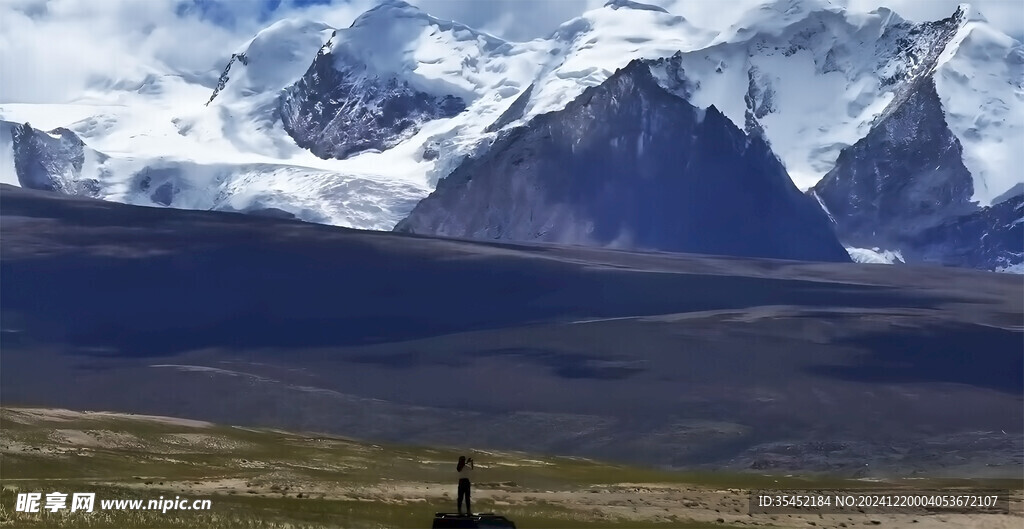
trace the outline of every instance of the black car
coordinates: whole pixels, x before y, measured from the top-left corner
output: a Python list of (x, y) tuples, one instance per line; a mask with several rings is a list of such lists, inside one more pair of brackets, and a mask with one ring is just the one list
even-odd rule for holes
[(479, 513), (471, 515), (466, 515), (455, 513), (435, 513), (435, 517), (432, 525), (432, 529), (515, 529), (515, 524), (510, 520), (502, 516), (491, 513)]

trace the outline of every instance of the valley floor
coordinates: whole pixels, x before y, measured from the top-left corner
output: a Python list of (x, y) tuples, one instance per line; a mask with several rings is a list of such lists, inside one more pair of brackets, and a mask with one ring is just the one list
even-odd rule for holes
[[(454, 511), (453, 463), (459, 452), (453, 449), (372, 444), (334, 436), (225, 426), (185, 419), (102, 412), (81, 412), (50, 408), (4, 407), (0, 411), (0, 527), (427, 527), (435, 511)], [(1024, 518), (1024, 486), (1020, 480), (844, 480), (820, 476), (788, 477), (730, 473), (680, 473), (609, 464), (578, 458), (534, 457), (520, 452), (469, 451), (479, 463), (474, 493), (474, 511), (505, 514), (521, 527), (808, 527), (1018, 528)], [(748, 501), (750, 490), (775, 489), (927, 489), (968, 487), (1011, 489), (1010, 514), (749, 514)], [(13, 511), (17, 492), (95, 492), (98, 499), (141, 499), (179, 496), (189, 499), (211, 499), (212, 510), (161, 513), (154, 511), (99, 510), (89, 513), (28, 514)]]
[(553, 245), (500, 244), (363, 231), (226, 213), (146, 208), (0, 186), (0, 341), (0, 401), (11, 404), (183, 417), (220, 424), (332, 433), (406, 445), (475, 447), (572, 456), (662, 468), (883, 479), (895, 477), (1019, 478), (1024, 467), (1024, 304), (1021, 276), (935, 267), (823, 263), (621, 251)]

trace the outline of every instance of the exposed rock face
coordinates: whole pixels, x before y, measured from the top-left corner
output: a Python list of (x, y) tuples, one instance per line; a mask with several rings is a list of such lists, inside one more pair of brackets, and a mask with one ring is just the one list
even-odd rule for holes
[(658, 84), (646, 62), (634, 61), (599, 86), (590, 88), (563, 110), (534, 118), (525, 126), (506, 132), (485, 155), (467, 161), (439, 184), (436, 191), (421, 202), (395, 230), (417, 233), (496, 240), (536, 241), (715, 254), (829, 261), (849, 261), (822, 211), (793, 185), (781, 164), (761, 137), (747, 136), (716, 108), (698, 109)]
[(461, 98), (449, 95), (439, 97), (416, 90), (407, 82), (394, 77), (381, 77), (353, 56), (338, 57), (336, 53), (326, 52), (331, 47), (329, 42), (321, 50), (304, 76), (285, 92), (281, 100), (281, 116), (285, 128), (300, 147), (306, 148), (321, 158), (345, 158), (366, 150), (386, 150), (396, 145), (416, 132), (422, 123), (435, 119), (453, 116), (466, 109), (465, 102)]
[(32, 128), (29, 122), (14, 128), (12, 140), (15, 168), (20, 185), (26, 188), (59, 192), (72, 195), (97, 196), (99, 185), (96, 180), (81, 177), (83, 167), (86, 161), (86, 147), (79, 137), (66, 128), (59, 128), (46, 132)]
[(897, 109), (883, 118), (864, 138), (842, 152), (835, 167), (812, 190), (822, 200), (835, 220), (839, 237), (846, 243), (856, 246), (872, 246), (890, 247), (901, 244), (924, 229), (936, 225), (947, 217), (971, 212), (972, 177), (962, 162), (960, 143), (947, 126), (933, 81), (929, 78), (921, 81), (917, 87)]
[(948, 265), (1001, 271), (1019, 269), (1024, 261), (1024, 194), (1019, 194), (994, 205), (980, 209), (970, 214), (949, 219), (938, 225), (925, 230), (915, 239), (917, 255), (924, 262), (936, 262)]
[(223, 90), (230, 79), (229, 75), (232, 67), (236, 60), (240, 62), (244, 65), (248, 64), (248, 59), (244, 53), (233, 53), (228, 63), (222, 72), (212, 93), (205, 106), (208, 106), (219, 94)]
[(921, 78), (901, 101), (895, 101), (867, 136), (842, 152), (835, 167), (811, 190), (835, 221), (837, 234), (849, 246), (898, 249), (908, 261), (993, 269), (1020, 263), (1024, 247), (1020, 224), (1013, 222), (1021, 217), (1020, 197), (984, 209), (972, 202), (973, 178), (963, 162), (961, 143), (947, 125), (933, 78)]
[(748, 71), (748, 91), (744, 98), (747, 109), (745, 113), (745, 131), (749, 134), (756, 134), (764, 138), (765, 132), (759, 121), (768, 114), (775, 111), (774, 104), (775, 92), (770, 79), (766, 79), (756, 66), (752, 66)]

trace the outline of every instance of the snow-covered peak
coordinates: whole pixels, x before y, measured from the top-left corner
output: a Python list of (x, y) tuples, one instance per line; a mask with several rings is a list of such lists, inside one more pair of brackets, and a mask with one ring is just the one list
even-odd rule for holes
[(614, 0), (561, 25), (550, 37), (551, 48), (548, 61), (535, 82), (535, 89), (522, 117), (526, 118), (563, 108), (586, 88), (600, 84), (616, 70), (637, 58), (652, 59), (667, 57), (681, 51), (685, 52), (705, 47), (714, 37), (715, 33), (695, 26), (682, 16), (674, 15), (660, 8), (626, 0)]
[(380, 77), (398, 77), (420, 91), (438, 96), (453, 95), (470, 103), (486, 91), (504, 83), (509, 75), (498, 63), (504, 63), (506, 58), (517, 55), (521, 50), (504, 40), (453, 21), (438, 19), (405, 2), (398, 0), (387, 0), (359, 16), (349, 28), (337, 32), (328, 50), (334, 57), (339, 69), (344, 70), (355, 66), (368, 68), (368, 74)]
[(245, 53), (254, 56), (264, 51), (282, 48), (288, 48), (287, 43), (300, 42), (301, 36), (335, 29), (324, 22), (303, 18), (286, 18), (277, 21), (256, 33), (252, 38), (236, 49), (235, 53)]
[(890, 9), (877, 9), (868, 13), (850, 11), (838, 4), (820, 0), (779, 0), (752, 9), (711, 45), (683, 56), (681, 67), (692, 89), (692, 101), (699, 106), (717, 105), (736, 124), (750, 131), (760, 130), (786, 165), (789, 174), (801, 189), (810, 187), (832, 168), (840, 151), (865, 136), (886, 108), (896, 108), (918, 77), (931, 74), (939, 54), (959, 28), (955, 18), (917, 24), (906, 21)]
[(359, 16), (351, 24), (352, 28), (392, 23), (402, 19), (413, 19), (420, 20), (426, 23), (435, 23), (440, 21), (417, 7), (401, 0), (383, 0)]
[(860, 28), (870, 25), (874, 25), (882, 29), (908, 22), (896, 12), (886, 7), (880, 7), (867, 13), (845, 12), (845, 17), (847, 21)]
[[(401, 0), (385, 0), (337, 32), (316, 21), (284, 20), (269, 26), (223, 58), (225, 69), (206, 77), (169, 72), (159, 64), (147, 65), (127, 81), (98, 85), (72, 105), (1, 105), (0, 119), (73, 130), (87, 145), (113, 157), (102, 178), (106, 198), (149, 197), (133, 187), (139, 179), (125, 171), (164, 170), (168, 160), (181, 164), (194, 200), (176, 199), (174, 207), (212, 207), (212, 199), (229, 195), (240, 201), (271, 196), (280, 208), (317, 211), (301, 218), (361, 227), (388, 227), (466, 158), (486, 152), (499, 128), (521, 125), (538, 114), (562, 109), (588, 87), (597, 85), (635, 58), (679, 57), (659, 64), (657, 80), (699, 107), (714, 107), (741, 128), (761, 131), (800, 188), (810, 187), (834, 166), (838, 153), (865, 136), (887, 106), (897, 107), (899, 91), (923, 76), (934, 76), (949, 125), (963, 145), (965, 164), (976, 178), (977, 200), (983, 203), (1022, 178), (1012, 172), (1024, 164), (1017, 151), (1024, 122), (1021, 44), (991, 28), (977, 10), (965, 5), (941, 22), (908, 22), (888, 8), (857, 12), (846, 0), (773, 0), (759, 4), (720, 35), (660, 8), (628, 0), (614, 0), (571, 19), (546, 38), (513, 43), (455, 22), (436, 18)], [(319, 100), (328, 111), (317, 118), (328, 122), (331, 109), (345, 105), (353, 113), (385, 111), (389, 86), (400, 92), (410, 87), (442, 102), (449, 96), (460, 98), (465, 110), (422, 121), (402, 135), (399, 143), (377, 152), (368, 150), (343, 160), (322, 160), (297, 145), (282, 125), (280, 90), (316, 73), (310, 64), (333, 66), (351, 86), (370, 87), (351, 97)], [(210, 102), (210, 82), (222, 71), (220, 94)], [(392, 200), (393, 185), (404, 185), (400, 203)], [(0, 126), (0, 149), (9, 141)], [(0, 179), (9, 164), (0, 158)]]
[(219, 97), (225, 97), (229, 94), (244, 96), (267, 92), (277, 92), (294, 82), (308, 67), (311, 60), (318, 50), (329, 38), (334, 29), (325, 23), (304, 19), (289, 18), (278, 21), (259, 32), (233, 54), (237, 64), (232, 63), (226, 73), (229, 78), (222, 89)]
[[(364, 39), (363, 45), (370, 43), (366, 39), (382, 45), (396, 44), (396, 39), (402, 42), (401, 35), (408, 32), (409, 39), (417, 37), (419, 32), (425, 28), (452, 33), (460, 40), (480, 40), (493, 48), (505, 44), (505, 40), (477, 30), (455, 21), (437, 18), (415, 6), (401, 0), (382, 0), (379, 4), (365, 12), (355, 19), (351, 26), (342, 32), (338, 42), (349, 40)], [(375, 34), (381, 38), (374, 39)]]
[(978, 8), (969, 3), (960, 3), (958, 6), (953, 16), (964, 22), (988, 22), (987, 18), (982, 14)]
[(204, 107), (180, 109), (172, 120), (178, 134), (212, 146), (227, 138), (234, 149), (257, 154), (271, 154), (275, 156), (290, 156), (300, 150), (294, 145), (272, 139), (277, 123), (278, 96), (307, 70), (313, 58), (333, 33), (334, 29), (325, 23), (299, 18), (291, 18), (278, 21), (262, 30), (238, 48), (230, 57)]
[(834, 13), (845, 12), (844, 8), (828, 0), (771, 0), (745, 12), (739, 19), (715, 39), (715, 43), (732, 42), (747, 40), (757, 35), (778, 35), (796, 23), (816, 13)]
[(954, 15), (961, 26), (939, 57), (934, 75), (937, 90), (945, 110), (947, 123), (962, 144), (964, 163), (974, 177), (974, 200), (983, 206), (991, 205), (995, 199), (1024, 180), (1020, 169), (1024, 164), (1021, 148), (1024, 143), (1024, 48), (1020, 42), (993, 27), (976, 10), (962, 3)]
[(677, 42), (687, 43), (687, 47), (705, 44), (709, 41), (712, 32), (696, 27), (683, 17), (670, 13), (661, 7), (628, 0), (611, 0), (603, 6), (585, 12), (580, 16), (563, 23), (549, 38), (563, 44), (570, 44), (584, 33), (588, 33), (589, 40), (584, 44), (601, 45), (606, 44), (597, 40), (612, 41), (619, 39), (631, 39), (634, 44), (641, 45), (648, 41), (660, 40), (667, 37)]

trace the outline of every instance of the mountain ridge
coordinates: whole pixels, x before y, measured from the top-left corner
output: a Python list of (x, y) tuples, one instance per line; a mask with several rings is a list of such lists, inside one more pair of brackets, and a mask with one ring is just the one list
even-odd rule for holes
[(485, 239), (520, 240), (731, 255), (838, 261), (850, 260), (831, 232), (828, 221), (813, 202), (799, 193), (763, 139), (747, 136), (713, 106), (700, 110), (660, 86), (646, 61), (634, 60), (597, 86), (588, 88), (563, 110), (537, 116), (500, 136), (488, 152), (454, 171), (396, 227), (396, 231)]
[[(181, 76), (156, 76), (137, 86), (120, 82), (93, 107), (0, 104), (0, 119), (38, 124), (46, 131), (62, 127), (77, 134), (87, 147), (111, 156), (101, 169), (85, 168), (77, 178), (97, 182), (96, 195), (110, 200), (188, 208), (279, 209), (306, 221), (380, 229), (391, 229), (443, 180), (467, 160), (485, 155), (504, 130), (524, 126), (532, 117), (561, 109), (588, 87), (598, 85), (633, 58), (673, 58), (665, 66), (663, 83), (698, 107), (716, 107), (745, 132), (764, 137), (800, 189), (810, 189), (835, 166), (841, 152), (861, 140), (911, 93), (922, 75), (933, 77), (949, 129), (962, 145), (961, 157), (973, 181), (973, 200), (982, 209), (1021, 180), (1012, 170), (1019, 156), (1009, 147), (1024, 131), (1024, 86), (1019, 82), (1024, 56), (1020, 43), (992, 29), (976, 11), (963, 5), (950, 17), (931, 23), (911, 23), (887, 8), (861, 13), (827, 3), (786, 0), (754, 8), (730, 30), (703, 29), (672, 13), (631, 2), (611, 2), (564, 23), (547, 38), (526, 42), (506, 41), (455, 22), (439, 20), (406, 3), (389, 0), (357, 18), (350, 27), (335, 30), (311, 21), (277, 21), (235, 50), (214, 86), (198, 86)], [(157, 200), (137, 184), (152, 174), (166, 175), (172, 193)], [(256, 78), (261, 57), (268, 57), (282, 75)], [(196, 103), (187, 109), (178, 105), (187, 99)], [(351, 89), (338, 91), (343, 79)]]

